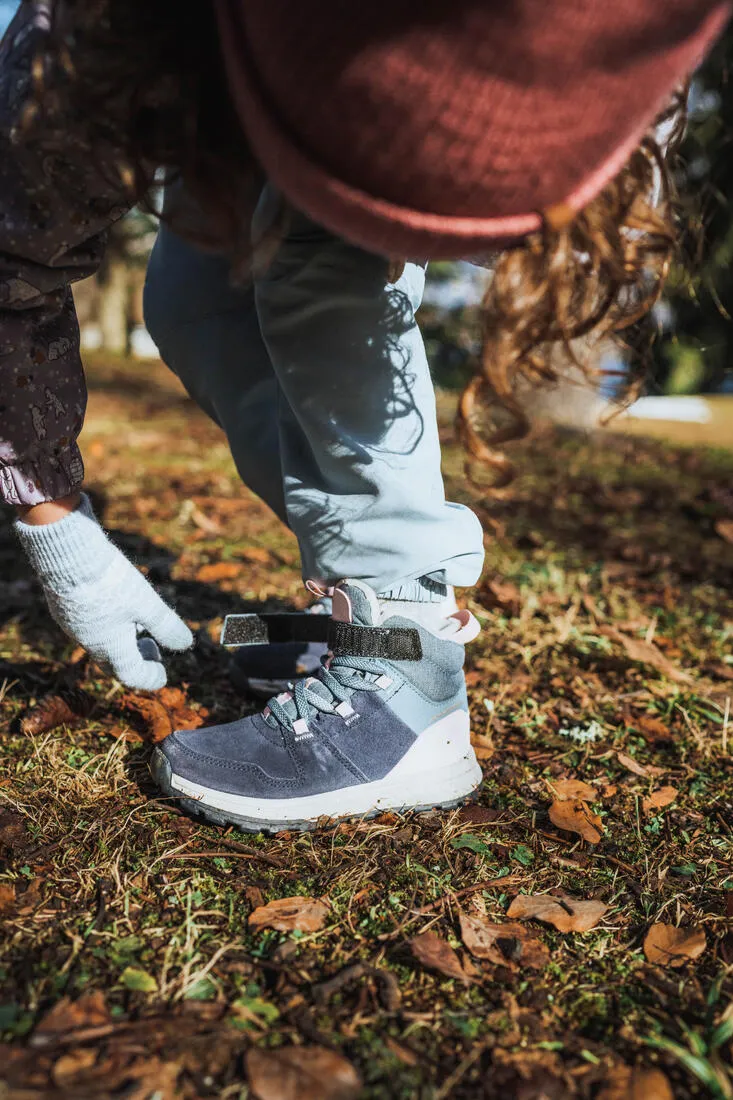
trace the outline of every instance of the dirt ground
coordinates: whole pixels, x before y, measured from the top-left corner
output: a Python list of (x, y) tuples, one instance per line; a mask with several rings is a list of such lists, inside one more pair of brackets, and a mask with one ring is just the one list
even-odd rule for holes
[(486, 528), (487, 566), (481, 585), (465, 599), (485, 627), (467, 659), (474, 732), (485, 778), (478, 803), (447, 814), (389, 815), (301, 835), (249, 836), (202, 825), (157, 796), (146, 769), (152, 742), (175, 727), (231, 720), (249, 706), (228, 684), (226, 655), (214, 641), (226, 611), (304, 606), (295, 540), (238, 481), (223, 437), (187, 399), (161, 365), (101, 361), (91, 364), (91, 402), (84, 447), (96, 509), (115, 538), (198, 631), (196, 651), (171, 661), (170, 687), (156, 697), (124, 691), (56, 631), (14, 542), (7, 514), (0, 527), (0, 1099), (211, 1097), (268, 1100), (470, 1100), (501, 1095), (518, 1100), (732, 1098), (733, 1028), (733, 453), (672, 448), (650, 440), (542, 431), (514, 451), (519, 476), (501, 499), (483, 499), (467, 487), (449, 424), (444, 427), (448, 493), (475, 506)]

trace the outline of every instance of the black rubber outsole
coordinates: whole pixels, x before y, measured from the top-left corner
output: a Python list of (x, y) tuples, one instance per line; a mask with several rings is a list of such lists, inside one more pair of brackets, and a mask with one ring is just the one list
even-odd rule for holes
[(176, 802), (190, 814), (211, 824), (226, 827), (233, 826), (244, 832), (274, 834), (285, 831), (308, 832), (320, 828), (332, 828), (342, 822), (371, 819), (388, 812), (403, 814), (428, 812), (434, 810), (452, 810), (475, 800), (480, 790), (480, 785), (468, 794), (457, 799), (437, 804), (433, 803), (398, 807), (381, 807), (363, 814), (342, 815), (337, 818), (320, 818), (298, 821), (263, 821), (219, 810), (187, 797), (174, 789), (171, 782), (172, 770), (169, 761), (160, 749), (156, 748), (151, 759), (150, 768), (153, 779), (165, 794)]

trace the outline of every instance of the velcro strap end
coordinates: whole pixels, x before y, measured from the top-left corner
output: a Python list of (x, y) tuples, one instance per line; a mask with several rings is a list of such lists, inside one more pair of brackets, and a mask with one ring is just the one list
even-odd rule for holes
[(330, 618), (325, 615), (297, 612), (294, 613), (251, 614), (231, 614), (226, 617), (221, 632), (221, 645), (232, 648), (250, 645), (279, 644), (293, 642), (327, 642)]
[(423, 655), (419, 632), (411, 628), (367, 627), (331, 620), (328, 638), (329, 648), (334, 655), (368, 657), (392, 661), (409, 660), (413, 661), (420, 660)]

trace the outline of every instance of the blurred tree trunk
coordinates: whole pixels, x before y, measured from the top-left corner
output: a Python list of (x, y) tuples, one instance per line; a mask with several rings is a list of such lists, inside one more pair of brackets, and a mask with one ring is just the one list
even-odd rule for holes
[(100, 274), (100, 294), (98, 320), (101, 336), (101, 345), (104, 350), (124, 355), (129, 353), (129, 266), (127, 260), (111, 247)]

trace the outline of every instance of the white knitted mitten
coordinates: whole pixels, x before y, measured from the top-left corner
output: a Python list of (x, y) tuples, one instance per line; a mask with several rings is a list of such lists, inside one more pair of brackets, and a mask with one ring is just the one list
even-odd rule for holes
[(191, 631), (179, 617), (160, 597), (145, 578), (107, 537), (97, 521), (87, 496), (83, 493), (80, 505), (62, 520), (51, 524), (35, 526), (16, 521), (15, 530), (33, 568), (42, 584), (52, 617), (66, 633), (84, 647), (95, 660), (110, 665), (116, 677), (128, 687), (152, 690), (166, 685), (166, 670), (160, 661), (144, 658), (138, 647), (137, 631), (146, 630), (161, 645), (172, 650), (185, 650), (194, 643)]

